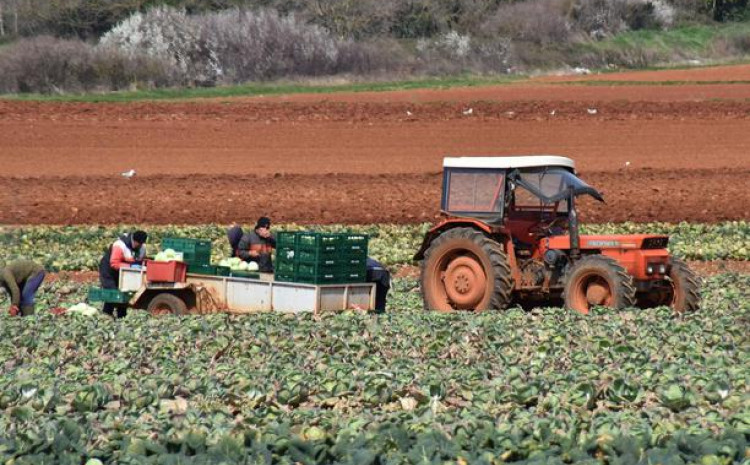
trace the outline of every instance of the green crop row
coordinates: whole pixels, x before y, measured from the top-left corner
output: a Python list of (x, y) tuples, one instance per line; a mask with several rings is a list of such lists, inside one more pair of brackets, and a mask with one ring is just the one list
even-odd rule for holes
[[(79, 464), (94, 456), (106, 463), (226, 464), (359, 463), (365, 464), (568, 463), (741, 463), (750, 449), (750, 276), (725, 274), (706, 280), (702, 311), (677, 318), (667, 308), (596, 312), (588, 317), (560, 309), (448, 314), (414, 311), (413, 281), (396, 281), (393, 312), (377, 316), (351, 312), (321, 316), (277, 314), (238, 316), (219, 315), (153, 318), (136, 311), (123, 320), (73, 315), (54, 316), (45, 312), (29, 318), (0, 317), (0, 464)], [(42, 292), (75, 300), (82, 294), (79, 283), (46, 284)], [(46, 305), (56, 304), (53, 298), (42, 296)]]
[[(27, 257), (41, 262), (50, 270), (95, 270), (103, 252), (119, 233), (133, 228), (125, 226), (110, 227), (94, 226), (36, 226), (32, 227), (10, 227), (0, 228), (0, 260)], [(670, 252), (689, 260), (750, 260), (750, 222), (735, 221), (718, 224), (697, 224), (681, 223), (676, 225), (661, 223), (637, 224), (633, 223), (594, 225), (586, 225), (582, 232), (592, 234), (624, 234), (645, 232), (667, 234), (671, 235)], [(340, 231), (349, 230), (371, 234), (370, 255), (388, 265), (399, 265), (411, 263), (412, 257), (421, 245), (425, 232), (429, 230), (430, 224), (414, 225), (322, 226), (318, 227), (306, 226), (320, 231)], [(196, 226), (152, 226), (146, 228), (151, 235), (150, 247), (159, 246), (162, 237), (171, 236), (210, 238), (214, 245), (214, 261), (229, 255), (229, 249), (224, 226), (216, 225)], [(294, 230), (303, 228), (296, 225), (280, 225), (275, 230)]]

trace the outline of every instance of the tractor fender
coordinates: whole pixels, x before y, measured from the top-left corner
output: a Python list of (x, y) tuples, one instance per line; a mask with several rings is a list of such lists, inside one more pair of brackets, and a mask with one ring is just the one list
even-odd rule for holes
[(427, 233), (424, 238), (421, 246), (412, 259), (415, 261), (420, 261), (424, 258), (424, 254), (431, 244), (434, 239), (446, 231), (458, 227), (469, 227), (483, 232), (489, 236), (504, 232), (502, 229), (493, 227), (481, 221), (467, 218), (451, 218), (443, 221), (432, 227)]

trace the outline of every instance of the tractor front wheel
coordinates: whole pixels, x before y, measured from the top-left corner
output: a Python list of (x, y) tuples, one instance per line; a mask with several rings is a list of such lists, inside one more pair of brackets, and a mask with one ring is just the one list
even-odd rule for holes
[(162, 293), (155, 296), (149, 303), (147, 310), (152, 316), (171, 315), (185, 315), (187, 312), (187, 305), (182, 299), (175, 295), (168, 293)]
[(507, 257), (501, 246), (481, 232), (471, 228), (454, 228), (443, 233), (435, 239), (425, 253), (421, 273), (421, 285), (425, 308), (440, 311), (504, 309), (510, 304), (513, 283)]
[(673, 257), (670, 261), (671, 267), (670, 266), (669, 278), (672, 290), (670, 306), (675, 312), (679, 313), (692, 312), (698, 310), (700, 302), (700, 280), (696, 274), (692, 271), (686, 263), (679, 259)]
[(622, 266), (614, 259), (601, 255), (591, 255), (580, 259), (572, 267), (567, 274), (564, 292), (565, 307), (587, 315), (593, 306), (601, 306), (618, 309), (636, 306), (636, 293), (632, 278)]

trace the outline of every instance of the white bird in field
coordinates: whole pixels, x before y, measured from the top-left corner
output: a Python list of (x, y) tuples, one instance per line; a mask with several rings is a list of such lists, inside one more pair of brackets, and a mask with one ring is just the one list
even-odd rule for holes
[(412, 112), (407, 110), (406, 112), (407, 116), (412, 116), (413, 114)]
[(631, 162), (630, 161), (626, 161), (625, 164), (625, 166), (626, 168), (630, 166)]
[(550, 113), (551, 116), (555, 116), (556, 112), (556, 110), (552, 110)]
[(129, 179), (135, 176), (136, 174), (136, 173), (135, 169), (130, 169), (129, 171), (121, 173), (121, 177), (122, 176), (126, 178)]
[(468, 116), (473, 114), (473, 108), (468, 108), (467, 110), (463, 111), (463, 115)]
[(597, 114), (597, 112), (598, 112), (596, 108), (592, 108), (594, 109), (587, 109), (588, 114), (593, 115)]

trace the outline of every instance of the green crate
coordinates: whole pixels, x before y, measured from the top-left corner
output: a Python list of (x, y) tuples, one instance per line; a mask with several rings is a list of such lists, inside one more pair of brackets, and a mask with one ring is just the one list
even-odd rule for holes
[(275, 253), (275, 261), (285, 260), (290, 261), (294, 261), (297, 254), (294, 247), (285, 246), (283, 247), (277, 247)]
[(307, 284), (338, 284), (342, 282), (342, 279), (339, 273), (335, 273), (333, 274), (326, 274), (315, 276), (304, 276), (296, 275), (294, 279), (290, 282), (302, 283)]
[(214, 275), (216, 272), (216, 267), (212, 265), (200, 264), (190, 264), (187, 268), (187, 272), (189, 273), (207, 275)]
[(289, 247), (293, 248), (296, 244), (297, 232), (281, 231), (283, 232), (279, 232), (275, 235), (276, 243), (277, 248)]
[(293, 274), (296, 270), (296, 263), (294, 260), (280, 259), (274, 263), (274, 268), (276, 272), (284, 274)]
[(342, 259), (342, 256), (338, 250), (323, 250), (311, 248), (299, 248), (295, 253), (295, 261), (307, 263), (321, 263), (329, 265), (333, 265), (338, 263), (338, 261)]
[(360, 253), (366, 256), (368, 250), (369, 236), (365, 234), (351, 233), (340, 234), (340, 251), (347, 253)]
[(210, 240), (202, 239), (180, 238), (163, 238), (161, 246), (161, 250), (172, 249), (175, 251), (183, 253), (183, 261), (189, 265), (210, 265), (212, 244)]
[(327, 276), (332, 276), (340, 274), (340, 268), (337, 264), (328, 265), (320, 263), (306, 263), (300, 262), (297, 263), (296, 272), (297, 277), (302, 278), (311, 278)]
[(238, 277), (256, 279), (260, 279), (260, 275), (258, 272), (240, 271), (231, 271), (230, 274), (231, 277)]
[(216, 266), (215, 269), (216, 270), (215, 274), (218, 276), (230, 276), (231, 272), (231, 268), (226, 266)]
[(349, 255), (339, 260), (339, 264), (344, 267), (351, 268), (356, 268), (358, 267), (364, 270), (366, 269), (366, 260), (367, 260), (366, 256)]
[(88, 300), (91, 302), (118, 303), (128, 303), (134, 292), (122, 292), (117, 289), (105, 289), (93, 287), (88, 290)]
[(274, 280), (280, 282), (296, 282), (296, 277), (294, 273), (289, 273), (279, 272), (277, 269), (274, 274)]
[(366, 282), (366, 272), (365, 268), (360, 270), (349, 270), (341, 272), (339, 276), (339, 283), (355, 283)]
[(230, 268), (228, 267), (202, 264), (198, 265), (193, 264), (188, 266), (187, 272), (189, 273), (205, 275), (224, 276), (229, 276), (230, 272)]
[(323, 251), (333, 251), (338, 250), (340, 242), (340, 235), (333, 233), (303, 232), (297, 233), (296, 244), (298, 250), (305, 249), (305, 250), (316, 249)]

